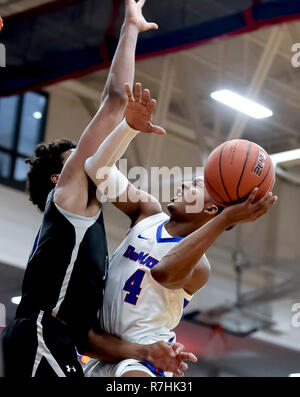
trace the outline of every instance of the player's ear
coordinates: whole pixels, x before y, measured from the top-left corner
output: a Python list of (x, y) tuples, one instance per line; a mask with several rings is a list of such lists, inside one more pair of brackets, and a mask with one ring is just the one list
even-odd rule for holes
[(50, 178), (52, 182), (52, 183), (56, 185), (58, 181), (59, 175), (60, 174), (52, 174), (50, 177)]
[(215, 216), (218, 213), (219, 209), (215, 204), (210, 204), (206, 207), (205, 207), (204, 211), (207, 215), (211, 216)]

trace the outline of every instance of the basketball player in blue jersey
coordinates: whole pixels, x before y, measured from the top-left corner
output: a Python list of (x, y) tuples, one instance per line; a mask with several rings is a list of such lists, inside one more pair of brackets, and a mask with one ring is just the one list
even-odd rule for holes
[[(116, 167), (115, 163), (124, 153), (129, 143), (140, 131), (147, 132), (166, 133), (163, 129), (151, 124), (151, 115), (155, 106), (155, 100), (151, 99), (149, 90), (142, 91), (141, 84), (136, 83), (134, 100), (129, 85), (125, 85), (129, 100), (125, 119), (105, 140), (94, 155), (87, 159), (85, 167), (87, 173), (98, 188), (99, 199), (109, 199), (118, 208), (131, 218), (132, 224), (131, 228), (123, 241), (112, 257), (109, 267), (102, 310), (100, 315), (101, 327), (110, 333), (130, 342), (146, 344), (159, 341), (174, 342), (176, 337), (173, 330), (181, 319), (184, 304), (190, 301), (193, 295), (208, 282), (210, 266), (205, 253), (219, 235), (234, 224), (253, 221), (263, 215), (275, 204), (277, 197), (270, 193), (254, 204), (256, 189), (254, 189), (245, 202), (220, 210), (209, 195), (200, 176), (183, 183), (168, 206), (169, 216), (162, 212), (159, 202), (147, 193), (136, 189)], [(86, 375), (91, 377), (104, 376), (121, 376), (125, 377), (150, 376), (165, 376), (164, 372), (144, 361), (132, 359), (109, 363), (92, 360), (86, 370)], [(194, 205), (193, 214), (185, 209), (190, 205)]]
[(39, 144), (34, 155), (30, 160), (29, 185), (31, 199), (44, 213), (44, 218), (26, 269), (22, 290), (22, 299), (17, 311), (15, 320), (6, 328), (3, 338), (5, 365), (5, 375), (11, 377), (83, 377), (83, 371), (77, 359), (76, 348), (82, 352), (91, 350), (92, 345), (94, 355), (109, 360), (118, 360), (134, 356), (139, 359), (150, 359), (154, 365), (161, 365), (166, 369), (176, 372), (178, 368), (186, 369), (180, 359), (192, 357), (182, 351), (182, 346), (178, 345), (174, 347), (166, 343), (159, 343), (144, 346), (128, 343), (106, 334), (101, 334), (98, 325), (97, 313), (101, 305), (108, 260), (105, 232), (100, 204), (96, 197), (96, 189), (90, 182), (84, 168), (85, 160), (94, 154), (96, 149), (106, 137), (122, 120), (127, 101), (124, 87), (125, 81), (133, 85), (135, 49), (139, 32), (157, 28), (156, 24), (147, 22), (142, 15), (142, 8), (145, 1), (126, 0), (126, 12), (119, 42), (102, 97), (102, 103), (96, 115), (82, 135), (77, 146), (66, 140), (51, 144)]

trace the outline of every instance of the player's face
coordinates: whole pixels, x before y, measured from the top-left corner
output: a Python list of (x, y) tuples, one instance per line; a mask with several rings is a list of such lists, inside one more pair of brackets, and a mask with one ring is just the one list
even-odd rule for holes
[(176, 194), (172, 199), (168, 207), (170, 209), (176, 209), (176, 212), (185, 213), (199, 213), (203, 211), (206, 202), (210, 201), (210, 197), (205, 187), (204, 181), (204, 177), (197, 177), (190, 181), (182, 182), (181, 186), (177, 189)]

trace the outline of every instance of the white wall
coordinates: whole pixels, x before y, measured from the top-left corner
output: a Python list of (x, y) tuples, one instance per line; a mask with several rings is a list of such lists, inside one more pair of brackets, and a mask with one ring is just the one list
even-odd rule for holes
[(13, 265), (19, 267), (24, 268), (31, 251), (35, 237), (38, 231), (42, 217), (40, 213), (34, 207), (29, 200), (26, 194), (14, 190), (0, 185), (0, 262)]

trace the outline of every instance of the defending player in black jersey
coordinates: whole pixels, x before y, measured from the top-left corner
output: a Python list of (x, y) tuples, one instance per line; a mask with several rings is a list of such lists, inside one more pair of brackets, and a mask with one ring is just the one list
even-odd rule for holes
[(102, 301), (102, 294), (108, 262), (105, 232), (100, 204), (96, 198), (95, 188), (90, 183), (84, 169), (85, 160), (93, 154), (107, 135), (121, 122), (127, 101), (123, 88), (126, 81), (133, 85), (134, 71), (134, 57), (137, 38), (139, 32), (157, 28), (157, 24), (147, 23), (142, 14), (142, 8), (145, 1), (126, 0), (126, 13), (117, 50), (113, 60), (99, 110), (82, 135), (77, 146), (66, 140), (51, 144), (41, 144), (36, 148), (35, 155), (30, 159), (29, 188), (32, 202), (44, 212), (44, 218), (26, 269), (22, 290), (22, 299), (17, 311), (15, 320), (6, 328), (3, 337), (5, 372), (6, 376), (15, 377), (82, 377), (83, 373), (76, 354), (76, 346), (79, 351), (93, 350), (95, 357), (101, 357), (107, 360), (119, 360), (130, 357), (150, 361), (156, 366), (176, 373), (178, 368), (185, 368), (180, 359), (188, 357), (183, 352), (175, 355), (174, 351), (183, 347), (161, 343), (146, 346), (127, 343), (111, 336), (103, 334), (95, 328), (98, 323), (97, 314)]

